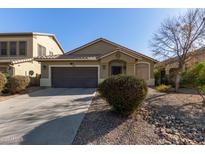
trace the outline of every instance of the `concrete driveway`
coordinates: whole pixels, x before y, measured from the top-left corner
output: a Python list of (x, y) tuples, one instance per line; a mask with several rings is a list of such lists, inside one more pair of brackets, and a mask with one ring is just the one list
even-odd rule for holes
[(72, 89), (60, 88), (47, 88), (49, 89), (40, 90), (32, 93), (19, 96), (10, 99), (2, 102), (0, 102), (0, 144), (71, 144), (75, 136), (81, 122), (90, 104), (95, 93), (95, 89), (89, 88), (76, 88)]

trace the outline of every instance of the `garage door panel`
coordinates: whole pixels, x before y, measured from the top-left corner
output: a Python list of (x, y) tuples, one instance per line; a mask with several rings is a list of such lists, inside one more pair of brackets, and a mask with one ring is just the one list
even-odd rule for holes
[(75, 88), (81, 88), (85, 87), (88, 88), (97, 87), (98, 81), (98, 68), (96, 67), (53, 67), (51, 68), (52, 74), (52, 86), (54, 87), (61, 88), (59, 87), (66, 88), (64, 87)]

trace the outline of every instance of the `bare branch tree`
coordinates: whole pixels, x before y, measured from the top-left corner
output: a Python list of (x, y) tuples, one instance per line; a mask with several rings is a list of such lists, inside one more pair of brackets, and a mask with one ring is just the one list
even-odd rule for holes
[(176, 92), (177, 91), (179, 87), (180, 77), (180, 73), (185, 70), (185, 64), (188, 59), (190, 52), (191, 52), (198, 48), (202, 47), (205, 43), (205, 9), (188, 9), (186, 13), (184, 15), (176, 16), (178, 17), (169, 18), (162, 23), (157, 33), (154, 34), (151, 42), (151, 46), (154, 56), (165, 58), (171, 58), (176, 57), (176, 58), (178, 62), (178, 70), (175, 83), (176, 88)]

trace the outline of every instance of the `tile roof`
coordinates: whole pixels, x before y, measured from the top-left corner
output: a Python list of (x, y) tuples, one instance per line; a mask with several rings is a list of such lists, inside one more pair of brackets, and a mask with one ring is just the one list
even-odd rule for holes
[(28, 62), (33, 60), (33, 58), (23, 58), (21, 59), (0, 59), (0, 63), (5, 63), (16, 64), (24, 62)]
[(56, 55), (40, 56), (35, 58), (35, 59), (40, 61), (41, 60), (64, 60), (62, 59), (71, 60), (96, 60), (101, 56), (98, 54), (82, 54), (68, 55), (64, 54), (62, 55)]

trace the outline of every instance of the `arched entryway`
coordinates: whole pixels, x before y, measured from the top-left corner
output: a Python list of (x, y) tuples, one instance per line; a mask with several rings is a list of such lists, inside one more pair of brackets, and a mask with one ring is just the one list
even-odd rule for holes
[(109, 64), (109, 72), (110, 76), (115, 75), (122, 74), (126, 74), (126, 62), (125, 62), (121, 60), (112, 60)]

